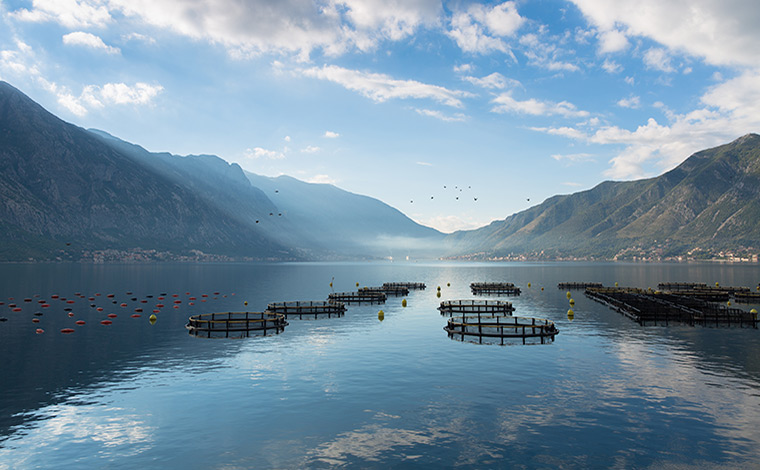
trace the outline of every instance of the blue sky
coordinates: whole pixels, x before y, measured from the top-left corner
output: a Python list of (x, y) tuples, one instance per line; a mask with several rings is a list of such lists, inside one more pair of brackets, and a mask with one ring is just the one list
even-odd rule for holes
[(0, 0), (0, 76), (63, 119), (86, 128), (98, 128), (151, 150), (185, 154), (213, 153), (250, 171), (271, 176), (286, 174), (306, 181), (332, 183), (344, 189), (383, 200), (419, 222), (446, 231), (474, 228), (527, 208), (553, 195), (588, 189), (605, 180), (629, 180), (661, 174), (696, 152), (760, 130), (760, 6), (756, 0), (604, 0), (480, 2), (419, 0), (216, 0)]

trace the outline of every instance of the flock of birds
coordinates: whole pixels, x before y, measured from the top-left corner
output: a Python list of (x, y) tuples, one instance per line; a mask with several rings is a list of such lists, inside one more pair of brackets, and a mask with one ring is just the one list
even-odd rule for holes
[[(461, 196), (464, 200), (464, 193), (465, 189), (469, 191), (473, 189), (469, 184), (466, 188), (457, 186), (456, 185), (452, 188), (444, 184), (442, 189), (455, 193), (454, 200), (459, 201)], [(474, 202), (478, 202), (478, 197), (471, 196)], [(429, 200), (434, 200), (436, 195), (431, 195)], [(410, 200), (410, 204), (414, 203), (414, 199)], [(526, 198), (527, 202), (530, 202), (530, 198)], [(447, 193), (446, 197), (451, 197)]]

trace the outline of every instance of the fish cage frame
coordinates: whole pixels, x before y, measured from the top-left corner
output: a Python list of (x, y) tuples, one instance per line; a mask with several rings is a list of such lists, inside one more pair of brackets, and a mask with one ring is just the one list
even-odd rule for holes
[(484, 294), (509, 295), (519, 296), (521, 293), (521, 289), (512, 283), (504, 282), (474, 282), (469, 285), (473, 295)]
[(466, 300), (452, 300), (442, 301), (437, 309), (444, 316), (453, 316), (457, 314), (499, 315), (510, 316), (515, 310), (511, 302), (499, 300), (474, 300), (468, 299)]
[(492, 339), (498, 339), (500, 345), (504, 345), (506, 340), (522, 339), (522, 344), (528, 344), (528, 339), (534, 340), (538, 339), (542, 345), (551, 339), (552, 343), (559, 331), (551, 320), (529, 317), (505, 316), (492, 316), (488, 317), (468, 315), (450, 317), (444, 329), (450, 338), (465, 341), (465, 338), (478, 339), (478, 343), (483, 343), (484, 337), (490, 344)]
[(400, 287), (404, 287), (410, 290), (426, 290), (426, 284), (419, 282), (387, 282), (382, 285), (384, 289), (388, 288), (392, 289)]
[(597, 282), (561, 282), (557, 285), (558, 289), (577, 290), (591, 288), (604, 288), (603, 283)]
[[(186, 328), (190, 335), (197, 337), (216, 338), (241, 338), (253, 336), (266, 336), (273, 333), (280, 334), (288, 324), (283, 314), (268, 312), (215, 312), (190, 316)], [(218, 325), (224, 325), (224, 328), (217, 328)], [(224, 336), (220, 336), (223, 332)]]
[(361, 293), (374, 292), (383, 293), (387, 296), (393, 295), (394, 296), (405, 296), (409, 295), (409, 288), (402, 286), (390, 287), (383, 286), (379, 287), (363, 287), (357, 290)]
[(347, 309), (343, 302), (320, 301), (286, 301), (284, 302), (274, 302), (267, 305), (267, 312), (276, 313), (284, 315), (286, 319), (297, 316), (299, 320), (313, 316), (315, 320), (325, 316), (328, 318), (344, 316)]
[(327, 300), (329, 302), (358, 303), (381, 304), (386, 302), (388, 296), (382, 292), (369, 291), (364, 293), (360, 292), (352, 292), (330, 293)]

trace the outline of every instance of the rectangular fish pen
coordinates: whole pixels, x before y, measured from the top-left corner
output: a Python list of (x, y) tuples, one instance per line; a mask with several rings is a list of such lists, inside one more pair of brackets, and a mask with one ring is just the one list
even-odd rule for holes
[(405, 296), (409, 294), (409, 288), (401, 286), (391, 287), (381, 286), (383, 287), (363, 287), (359, 289), (360, 293), (372, 292), (376, 292), (383, 293), (387, 295), (400, 296)]
[(663, 324), (667, 325), (672, 322), (704, 326), (733, 326), (757, 328), (758, 321), (752, 313), (709, 302), (693, 297), (671, 294), (639, 292), (623, 289), (589, 289), (584, 292), (590, 298), (606, 305), (642, 325), (649, 324)]
[(330, 293), (328, 296), (328, 301), (331, 302), (358, 303), (380, 304), (385, 302), (387, 299), (387, 295), (382, 292), (343, 292), (341, 293)]
[(284, 302), (269, 303), (267, 306), (267, 311), (284, 315), (286, 319), (297, 317), (298, 319), (311, 318), (315, 319), (327, 317), (328, 318), (344, 316), (347, 309), (343, 302), (317, 301), (290, 301)]
[(658, 289), (662, 291), (668, 290), (669, 291), (696, 290), (697, 289), (706, 289), (708, 288), (707, 284), (703, 283), (668, 282), (664, 283), (658, 283)]
[(599, 288), (603, 287), (603, 284), (598, 282), (562, 282), (558, 284), (558, 289), (577, 290), (589, 288)]
[(426, 284), (417, 282), (389, 282), (387, 283), (383, 283), (383, 288), (394, 289), (399, 287), (403, 287), (412, 290), (426, 290)]
[(521, 291), (519, 287), (516, 287), (513, 283), (485, 282), (481, 282), (477, 283), (471, 283), (470, 286), (471, 290), (474, 295), (481, 294), (515, 295), (516, 296), (520, 295)]
[(440, 311), (441, 315), (445, 315), (452, 316), (457, 314), (497, 315), (510, 315), (515, 309), (510, 302), (494, 300), (452, 300), (450, 301), (443, 301), (437, 309)]
[(186, 326), (190, 335), (198, 337), (215, 338), (241, 338), (253, 336), (264, 336), (281, 333), (288, 324), (284, 315), (270, 312), (225, 312), (223, 313), (212, 313), (195, 315), (190, 317)]
[(760, 303), (760, 292), (738, 292), (734, 294), (734, 298), (737, 303)]
[(554, 341), (555, 335), (559, 333), (553, 322), (543, 319), (508, 316), (496, 316), (488, 318), (477, 316), (462, 315), (451, 317), (444, 328), (450, 338), (482, 344), (498, 344), (503, 345), (512, 343), (533, 344), (543, 344), (549, 341)]

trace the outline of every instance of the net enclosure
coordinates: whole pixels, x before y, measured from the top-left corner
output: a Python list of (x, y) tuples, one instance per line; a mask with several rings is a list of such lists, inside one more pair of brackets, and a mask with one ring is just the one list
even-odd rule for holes
[(243, 338), (253, 336), (264, 336), (281, 333), (288, 324), (283, 314), (269, 312), (223, 312), (221, 313), (211, 313), (195, 315), (190, 317), (186, 326), (190, 335), (198, 337), (213, 338)]
[(342, 302), (320, 301), (290, 301), (286, 302), (281, 302), (269, 303), (267, 306), (267, 312), (282, 314), (285, 318), (312, 319), (339, 317), (343, 317), (346, 311), (346, 305)]
[(360, 303), (369, 303), (371, 304), (376, 303), (380, 304), (386, 302), (387, 296), (384, 292), (366, 291), (359, 291), (357, 292), (330, 293), (328, 296), (328, 302)]
[(487, 344), (542, 344), (554, 341), (554, 338), (559, 332), (554, 323), (546, 319), (510, 316), (461, 315), (451, 317), (444, 328), (450, 338), (458, 340)]
[(450, 300), (441, 302), (439, 307), (437, 308), (442, 315), (452, 316), (458, 314), (474, 314), (503, 315), (510, 315), (515, 310), (511, 302), (495, 300)]
[(520, 288), (511, 283), (503, 282), (474, 282), (470, 284), (471, 291), (474, 295), (481, 294), (516, 295), (514, 296), (520, 295), (521, 291)]

